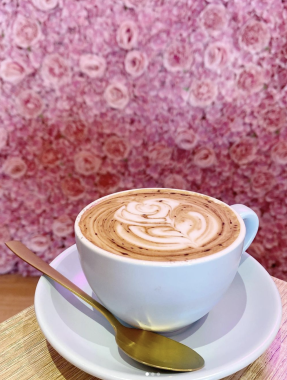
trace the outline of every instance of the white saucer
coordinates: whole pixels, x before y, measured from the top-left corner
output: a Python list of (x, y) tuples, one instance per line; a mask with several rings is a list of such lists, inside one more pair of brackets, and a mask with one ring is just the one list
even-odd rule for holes
[[(186, 328), (174, 333), (170, 333), (166, 335), (196, 350), (205, 360), (205, 367), (195, 372), (175, 373), (159, 370), (135, 362), (119, 350), (114, 338), (114, 332), (108, 321), (98, 312), (72, 294), (64, 288), (43, 276), (39, 280), (35, 295), (35, 309), (38, 322), (49, 343), (67, 360), (87, 373), (105, 380), (138, 380), (148, 376), (167, 378), (197, 380), (220, 379), (233, 373), (245, 367), (256, 359), (267, 349), (274, 339), (280, 327), (282, 311), (280, 295), (272, 279), (262, 266), (248, 254), (244, 252), (238, 272), (231, 286), (223, 298), (205, 317)], [(81, 269), (76, 246), (74, 245), (58, 256), (51, 265), (92, 296), (92, 292)]]

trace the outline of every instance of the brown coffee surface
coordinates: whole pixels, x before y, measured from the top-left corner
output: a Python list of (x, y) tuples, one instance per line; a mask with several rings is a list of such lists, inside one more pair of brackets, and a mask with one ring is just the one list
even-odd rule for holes
[(92, 243), (105, 250), (123, 257), (128, 257), (141, 260), (156, 261), (184, 261), (211, 255), (222, 250), (232, 244), (238, 236), (240, 231), (240, 223), (235, 213), (222, 203), (200, 194), (180, 190), (160, 189), (141, 189), (117, 194), (97, 202), (90, 208), (85, 211), (80, 220), (79, 226), (84, 236)]

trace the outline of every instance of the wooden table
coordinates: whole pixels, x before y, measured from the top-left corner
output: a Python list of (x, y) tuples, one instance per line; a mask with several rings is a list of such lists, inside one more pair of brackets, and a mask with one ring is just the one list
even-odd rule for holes
[[(62, 358), (51, 346), (46, 340), (39, 327), (36, 318), (33, 305), (8, 320), (0, 324), (0, 380), (7, 380), (79, 380), (98, 379), (83, 372)], [(283, 316), (280, 329), (275, 339), (267, 351), (254, 362), (244, 369), (232, 375), (225, 378), (225, 380), (287, 380), (287, 348), (286, 344), (287, 320), (287, 283), (283, 281), (273, 278), (280, 292), (283, 306)]]
[(5, 321), (9, 318), (17, 314), (31, 305), (34, 301), (34, 296), (36, 287), (40, 277), (24, 277), (18, 274), (10, 274), (2, 275), (1, 273), (0, 278), (0, 324)]

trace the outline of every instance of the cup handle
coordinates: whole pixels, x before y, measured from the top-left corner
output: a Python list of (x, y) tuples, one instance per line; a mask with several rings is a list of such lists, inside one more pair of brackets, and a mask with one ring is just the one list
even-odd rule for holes
[(240, 204), (236, 204), (231, 206), (232, 209), (240, 215), (244, 222), (246, 227), (246, 233), (244, 241), (243, 252), (245, 252), (251, 244), (255, 237), (258, 230), (259, 225), (259, 221), (258, 217), (254, 211), (248, 207), (244, 205)]

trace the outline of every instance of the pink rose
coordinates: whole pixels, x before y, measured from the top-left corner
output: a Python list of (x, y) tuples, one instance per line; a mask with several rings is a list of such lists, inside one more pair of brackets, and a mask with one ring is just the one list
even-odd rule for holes
[(63, 120), (61, 123), (61, 130), (65, 137), (72, 142), (77, 143), (78, 143), (86, 139), (88, 132), (88, 128), (87, 124), (83, 121), (79, 119), (66, 119), (68, 120)]
[(38, 235), (36, 236), (35, 236), (26, 241), (26, 244), (28, 248), (35, 252), (42, 252), (46, 250), (50, 246), (51, 242), (49, 237), (48, 236)]
[(2, 166), (2, 169), (3, 173), (10, 177), (14, 179), (18, 179), (24, 176), (26, 172), (27, 168), (27, 166), (25, 162), (19, 157), (11, 157), (6, 160)]
[(190, 104), (195, 107), (205, 107), (211, 104), (216, 98), (218, 93), (217, 86), (214, 82), (208, 79), (204, 79), (200, 80), (194, 80), (192, 83), (190, 88), (189, 99)]
[(176, 145), (181, 149), (186, 150), (192, 150), (195, 146), (197, 143), (198, 138), (194, 131), (190, 129), (188, 130), (184, 130), (180, 131), (176, 134), (175, 141)]
[(33, 192), (29, 193), (25, 196), (24, 203), (28, 210), (34, 210), (35, 214), (39, 215), (40, 214), (44, 211), (46, 211), (46, 204), (45, 204), (41, 201), (44, 200), (39, 198), (46, 198), (43, 194), (39, 195), (39, 196)]
[(172, 159), (174, 164), (179, 168), (183, 168), (183, 165), (189, 164), (190, 162), (192, 148), (191, 150), (187, 150), (180, 148), (175, 147), (173, 152)]
[(201, 168), (206, 168), (210, 167), (215, 163), (216, 159), (215, 153), (213, 149), (208, 147), (200, 147), (202, 148), (198, 148), (195, 152), (193, 159), (194, 164)]
[(280, 130), (286, 123), (286, 113), (285, 109), (281, 108), (277, 105), (273, 104), (270, 108), (263, 110), (263, 112), (259, 114), (258, 120), (258, 124), (259, 126), (264, 128), (268, 131), (271, 132), (275, 132), (276, 130)]
[(147, 67), (148, 61), (145, 53), (138, 51), (134, 50), (129, 52), (128, 52), (125, 58), (125, 68), (126, 72), (134, 77), (138, 77), (143, 74), (143, 73)]
[(170, 174), (166, 177), (165, 177), (163, 182), (165, 188), (178, 189), (185, 189), (187, 188), (187, 184), (185, 179), (181, 176), (177, 174)]
[(37, 43), (41, 36), (41, 32), (38, 23), (34, 20), (30, 18), (29, 19), (25, 17), (20, 14), (18, 14), (13, 27), (13, 31), (12, 33), (14, 41), (16, 45), (23, 48), (27, 48)]
[(135, 8), (144, 6), (146, 4), (146, 0), (124, 0), (124, 3), (126, 7), (131, 8)]
[(285, 225), (286, 217), (286, 213), (287, 209), (285, 204), (281, 201), (280, 200), (276, 200), (276, 201), (271, 203), (270, 206), (270, 214), (275, 217), (276, 217), (277, 221), (279, 219), (283, 219)]
[(117, 174), (111, 173), (108, 172), (108, 173), (98, 175), (97, 178), (97, 185), (98, 189), (101, 193), (105, 194), (116, 191), (117, 189), (120, 185), (120, 178)]
[(24, 117), (28, 119), (35, 118), (41, 114), (43, 110), (44, 106), (42, 99), (39, 95), (31, 90), (28, 90), (24, 91), (19, 95), (17, 100), (19, 113)]
[(205, 7), (205, 8), (200, 15), (200, 20), (201, 24), (206, 31), (210, 34), (215, 34), (222, 31), (226, 26), (228, 21), (227, 18), (226, 9), (223, 5), (217, 4), (210, 4)]
[(99, 168), (101, 164), (101, 159), (95, 156), (91, 153), (87, 151), (81, 151), (76, 154), (75, 153), (74, 160), (75, 168), (76, 172), (83, 175), (88, 176), (98, 171)]
[(17, 264), (17, 270), (22, 276), (27, 277), (37, 276), (37, 277), (42, 275), (42, 273), (28, 264), (22, 260), (19, 260)]
[(0, 150), (6, 146), (8, 138), (8, 132), (2, 127), (0, 127)]
[(233, 144), (231, 148), (230, 149), (230, 156), (232, 160), (236, 163), (240, 165), (244, 165), (251, 162), (255, 159), (257, 151), (257, 147), (256, 143), (253, 138), (249, 138), (247, 138), (249, 137), (243, 138), (238, 142)]
[(53, 148), (51, 147), (47, 147), (49, 148), (44, 148), (40, 156), (40, 161), (44, 166), (53, 167), (58, 163), (59, 157), (58, 157), (59, 155), (57, 151)]
[(269, 43), (270, 39), (270, 34), (267, 25), (263, 22), (258, 21), (251, 19), (243, 26), (240, 32), (239, 37), (239, 43), (242, 48), (249, 51), (253, 53), (258, 52), (267, 47)]
[(211, 70), (216, 71), (225, 67), (227, 64), (229, 60), (230, 53), (228, 48), (224, 43), (220, 42), (214, 42), (209, 45), (205, 51), (204, 56), (204, 61), (205, 67), (206, 67)]
[(1, 225), (0, 228), (0, 243), (1, 245), (10, 240), (11, 240), (11, 235), (8, 228), (4, 225), (5, 226)]
[(287, 52), (287, 42), (283, 42), (282, 40), (283, 44), (281, 46), (280, 51), (279, 49), (281, 61), (283, 59), (284, 62), (286, 62)]
[(52, 226), (52, 230), (54, 234), (58, 237), (67, 237), (67, 235), (70, 235), (73, 231), (73, 222), (69, 216), (67, 215), (61, 215), (61, 216), (54, 220)]
[(60, 185), (64, 195), (70, 199), (73, 200), (77, 200), (83, 197), (85, 193), (85, 188), (80, 179), (75, 177), (67, 177), (61, 181)]
[(237, 82), (238, 87), (245, 92), (247, 92), (251, 94), (257, 92), (263, 88), (263, 85), (264, 81), (261, 68), (258, 66), (252, 65), (248, 66), (242, 70), (238, 77)]
[(20, 63), (9, 59), (5, 59), (7, 60), (2, 61), (0, 65), (0, 77), (5, 81), (15, 84), (19, 83), (25, 76), (26, 74), (26, 70), (23, 64)]
[(187, 44), (178, 42), (172, 42), (167, 48), (164, 54), (163, 61), (163, 63), (165, 67), (168, 71), (175, 72), (189, 69), (193, 59), (190, 49), (190, 48)]
[[(280, 89), (283, 89), (287, 84), (287, 71), (286, 69), (279, 66), (276, 71), (277, 71), (277, 78)], [(286, 53), (286, 57), (287, 59), (287, 55)]]
[(65, 59), (58, 54), (54, 54), (48, 55), (44, 58), (41, 71), (42, 76), (44, 81), (48, 85), (58, 86), (68, 83), (70, 80), (71, 74), (69, 64)]
[(12, 254), (12, 252), (5, 247), (4, 249), (4, 246), (1, 253), (0, 251), (0, 275), (5, 274), (10, 272), (14, 269), (16, 262), (17, 264), (18, 259), (16, 255)]
[(117, 32), (116, 38), (118, 45), (122, 48), (126, 50), (130, 50), (136, 45), (138, 37), (138, 28), (136, 24), (132, 21), (124, 21), (120, 26)]
[(157, 144), (151, 147), (148, 155), (149, 159), (149, 160), (152, 164), (156, 163), (165, 164), (169, 162), (171, 158), (172, 152), (173, 151), (172, 148), (168, 147), (167, 146), (160, 143)]
[(48, 11), (53, 9), (57, 6), (58, 2), (58, 0), (32, 0), (33, 5), (37, 8), (43, 11)]
[(262, 170), (257, 172), (251, 177), (251, 184), (253, 191), (255, 191), (258, 195), (260, 194), (262, 195), (271, 190), (275, 183), (274, 175), (270, 172)]
[(113, 83), (115, 84), (111, 84), (105, 89), (104, 96), (104, 97), (106, 101), (111, 108), (120, 109), (124, 109), (128, 103), (129, 101), (129, 97), (128, 90), (126, 86), (120, 83)]
[(271, 152), (271, 157), (273, 161), (279, 164), (286, 165), (287, 163), (287, 142), (283, 140), (284, 141), (280, 141), (272, 147)]
[(83, 54), (85, 55), (81, 55), (79, 63), (80, 67), (80, 70), (87, 75), (92, 78), (99, 78), (103, 77), (104, 74), (106, 69), (106, 60), (102, 57), (97, 55), (89, 54)]
[(261, 218), (262, 214), (260, 207), (256, 206), (253, 204), (251, 206), (253, 211), (256, 213), (259, 219)]
[(132, 173), (137, 173), (141, 171), (146, 168), (146, 164), (144, 159), (141, 157), (133, 157), (128, 161), (129, 171)]
[(260, 260), (265, 256), (265, 253), (266, 251), (263, 245), (260, 243), (253, 242), (250, 247), (249, 249), (248, 247), (248, 253), (252, 255), (255, 259), (259, 261)]
[[(278, 194), (278, 189), (276, 192), (276, 186), (274, 190), (273, 188), (270, 192), (266, 193), (264, 199), (269, 203), (276, 201), (276, 199), (280, 198), (280, 194)], [(265, 214), (264, 212), (263, 217), (265, 217), (266, 213)], [(268, 220), (266, 225), (267, 227), (268, 222)]]
[(121, 138), (117, 136), (109, 136), (105, 141), (103, 149), (107, 156), (111, 158), (112, 159), (120, 160), (125, 158), (129, 155), (130, 147), (125, 139)]

